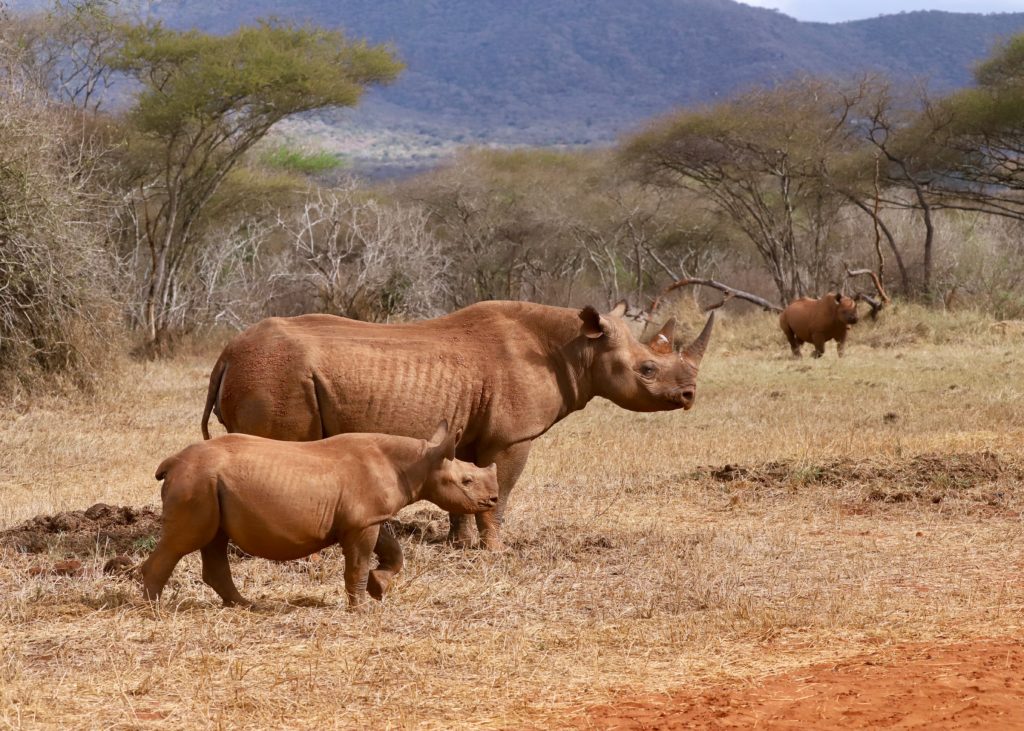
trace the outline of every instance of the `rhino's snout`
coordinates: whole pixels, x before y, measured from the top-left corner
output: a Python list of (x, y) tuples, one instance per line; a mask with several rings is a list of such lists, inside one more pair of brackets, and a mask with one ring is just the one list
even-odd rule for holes
[(676, 389), (672, 395), (674, 401), (675, 401), (685, 410), (689, 410), (694, 405), (695, 399), (695, 389), (691, 387), (685, 387), (687, 388)]

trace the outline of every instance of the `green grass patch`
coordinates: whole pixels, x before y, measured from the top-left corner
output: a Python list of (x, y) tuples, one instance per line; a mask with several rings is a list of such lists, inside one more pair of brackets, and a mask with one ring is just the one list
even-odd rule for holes
[(344, 161), (335, 154), (320, 150), (308, 150), (283, 144), (279, 144), (265, 151), (261, 157), (261, 162), (265, 165), (272, 168), (311, 175), (322, 173), (344, 166)]

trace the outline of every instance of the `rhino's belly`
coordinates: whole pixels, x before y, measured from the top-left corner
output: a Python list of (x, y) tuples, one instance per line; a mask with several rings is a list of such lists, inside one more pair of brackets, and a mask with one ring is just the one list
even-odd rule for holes
[(304, 557), (336, 542), (335, 513), (337, 502), (337, 489), (332, 490), (314, 480), (306, 482), (296, 478), (291, 485), (287, 479), (277, 484), (251, 482), (222, 485), (220, 492), (221, 524), (229, 538), (247, 553), (272, 560), (289, 560)]

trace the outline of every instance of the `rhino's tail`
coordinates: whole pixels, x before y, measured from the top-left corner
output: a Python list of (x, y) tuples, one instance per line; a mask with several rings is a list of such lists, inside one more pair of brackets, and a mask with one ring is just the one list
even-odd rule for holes
[(173, 467), (178, 455), (174, 455), (163, 460), (157, 468), (155, 475), (155, 479), (159, 481), (164, 479), (169, 471)]
[(211, 412), (214, 411), (215, 404), (219, 394), (220, 388), (227, 365), (227, 361), (223, 353), (216, 363), (210, 377), (207, 397), (201, 423), (201, 429), (204, 440), (210, 440), (210, 435), (208, 425)]

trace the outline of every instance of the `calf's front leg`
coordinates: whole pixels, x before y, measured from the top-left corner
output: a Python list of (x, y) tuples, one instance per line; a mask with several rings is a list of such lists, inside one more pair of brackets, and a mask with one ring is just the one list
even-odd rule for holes
[(368, 600), (367, 588), (369, 577), (370, 559), (380, 531), (380, 525), (376, 524), (362, 529), (352, 529), (344, 532), (339, 539), (345, 560), (344, 578), (349, 607), (353, 611), (362, 611)]
[(369, 572), (367, 588), (369, 595), (378, 600), (382, 600), (395, 576), (399, 573), (404, 564), (404, 558), (401, 546), (395, 537), (389, 525), (385, 523), (380, 528), (374, 551), (378, 558), (378, 567)]

